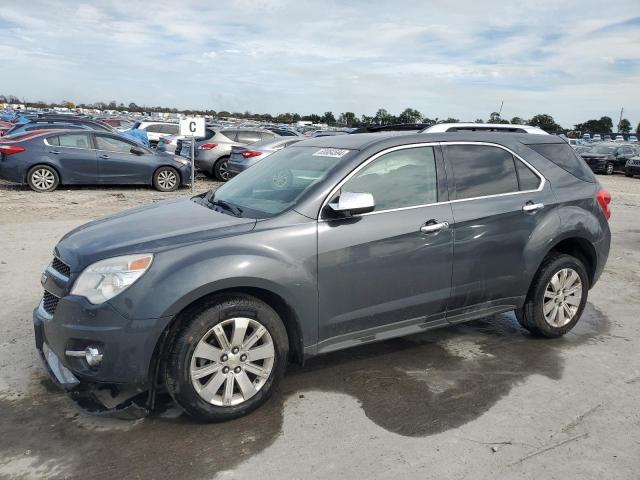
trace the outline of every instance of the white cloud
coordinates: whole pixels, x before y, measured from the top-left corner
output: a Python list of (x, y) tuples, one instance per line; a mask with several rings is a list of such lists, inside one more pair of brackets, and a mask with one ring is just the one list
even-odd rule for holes
[(140, 104), (272, 112), (297, 111), (301, 113), (348, 110), (370, 114), (380, 107), (396, 112), (410, 105), (431, 117), (485, 118), (505, 100), (505, 116), (529, 117), (540, 112), (551, 113), (561, 124), (568, 125), (599, 115), (613, 115), (623, 105), (634, 126), (640, 119), (636, 89), (640, 78), (640, 54), (634, 47), (640, 44), (640, 11), (636, 0), (623, 0), (607, 12), (596, 0), (559, 2), (544, 0), (533, 5), (525, 0), (479, 2), (471, 0), (425, 2), (414, 0), (393, 4), (385, 1), (323, 2), (300, 0), (246, 0), (231, 2), (159, 1), (151, 3), (126, 0), (72, 2), (33, 0), (5, 4), (0, 11), (0, 26), (4, 32), (0, 55), (4, 68), (2, 92), (35, 99), (91, 101), (134, 101)]

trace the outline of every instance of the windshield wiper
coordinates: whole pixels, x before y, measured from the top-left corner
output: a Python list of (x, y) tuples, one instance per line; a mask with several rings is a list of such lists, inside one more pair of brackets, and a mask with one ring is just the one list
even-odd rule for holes
[(231, 212), (234, 216), (238, 217), (242, 217), (243, 210), (239, 207), (223, 200), (218, 200), (214, 199), (213, 201), (210, 201), (210, 204), (214, 206), (218, 206), (225, 210)]

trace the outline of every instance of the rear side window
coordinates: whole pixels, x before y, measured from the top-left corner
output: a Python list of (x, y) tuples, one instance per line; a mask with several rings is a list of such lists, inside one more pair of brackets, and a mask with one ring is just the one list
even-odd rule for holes
[(252, 131), (238, 131), (237, 137), (236, 141), (240, 143), (249, 144), (254, 143), (262, 139), (261, 133)]
[(451, 145), (446, 147), (447, 160), (453, 172), (456, 196), (457, 199), (465, 199), (514, 192), (519, 191), (518, 179), (513, 157), (509, 152), (497, 147), (478, 145)]
[(59, 135), (59, 146), (64, 147), (68, 147), (88, 149), (90, 148), (89, 136), (85, 134), (71, 134), (67, 135)]
[(218, 134), (223, 136), (232, 141), (236, 141), (237, 136), (238, 132), (234, 130), (224, 130), (226, 131), (222, 131), (218, 132)]
[(560, 144), (535, 144), (527, 145), (528, 147), (566, 171), (580, 179), (588, 182), (595, 183), (596, 179), (590, 169), (582, 159), (577, 156), (572, 148), (566, 143)]
[(46, 143), (52, 146), (59, 146), (60, 144), (59, 137), (57, 136), (46, 137)]
[(275, 134), (273, 133), (267, 132), (263, 132), (261, 133), (260, 133), (262, 141), (263, 140), (271, 139), (275, 138)]
[(162, 129), (163, 125), (159, 124), (152, 124), (147, 126), (143, 129), (146, 130), (147, 132), (158, 133), (162, 133)]
[(437, 202), (437, 182), (435, 160), (433, 148), (429, 147), (420, 147), (408, 149), (402, 149), (382, 155), (358, 172), (342, 186), (341, 192), (364, 193), (369, 193), (373, 195), (376, 211), (423, 205)]
[(161, 125), (161, 132), (164, 133), (174, 135), (178, 134), (179, 130), (179, 125), (175, 124), (168, 124), (166, 125)]

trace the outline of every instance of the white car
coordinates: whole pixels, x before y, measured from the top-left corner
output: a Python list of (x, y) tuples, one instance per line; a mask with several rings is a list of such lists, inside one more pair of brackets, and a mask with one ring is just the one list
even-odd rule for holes
[(134, 123), (133, 129), (144, 130), (147, 134), (149, 142), (152, 146), (156, 146), (161, 138), (170, 135), (177, 135), (179, 132), (179, 125), (176, 123), (153, 121), (143, 121)]
[(624, 142), (625, 140), (624, 141), (624, 136), (622, 135), (617, 135), (614, 140), (616, 142)]

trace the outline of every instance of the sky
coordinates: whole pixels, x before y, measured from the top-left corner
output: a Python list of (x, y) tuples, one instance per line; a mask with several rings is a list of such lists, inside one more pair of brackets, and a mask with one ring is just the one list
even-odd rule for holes
[(621, 106), (634, 127), (640, 122), (640, 0), (620, 0), (612, 4), (589, 0), (431, 1), (322, 0), (152, 1), (115, 0), (86, 2), (0, 0), (0, 92), (31, 100), (84, 102), (111, 101), (172, 107), (273, 113), (296, 112), (301, 114), (351, 111), (372, 116), (379, 107), (396, 114), (409, 106), (432, 118), (485, 119), (503, 103), (502, 118), (527, 117), (548, 112), (564, 127), (607, 114), (617, 123)]

